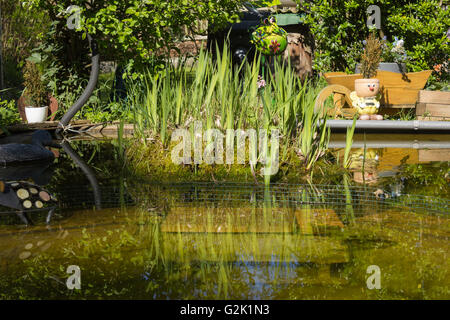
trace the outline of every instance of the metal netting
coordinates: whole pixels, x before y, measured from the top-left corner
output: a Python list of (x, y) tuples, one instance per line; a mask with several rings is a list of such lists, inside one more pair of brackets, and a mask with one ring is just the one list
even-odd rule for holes
[[(269, 187), (261, 185), (238, 183), (180, 183), (176, 184), (150, 183), (132, 181), (112, 182), (104, 182), (96, 189), (89, 185), (81, 186), (68, 186), (54, 190), (50, 189), (57, 199), (56, 215), (61, 219), (69, 218), (75, 210), (101, 209), (139, 206), (150, 209), (155, 208), (167, 211), (172, 207), (213, 207), (217, 208), (238, 207), (278, 207), (322, 209), (330, 209), (339, 214), (363, 215), (368, 214), (381, 213), (391, 209), (432, 214), (449, 214), (450, 200), (441, 198), (419, 195), (406, 195), (394, 196), (388, 192), (372, 187), (336, 185), (274, 184)], [(11, 213), (18, 213), (18, 210), (0, 206), (0, 224), (20, 223), (18, 217), (11, 218)], [(35, 219), (44, 221), (47, 214), (48, 210), (22, 210), (29, 215), (43, 216)]]
[(392, 208), (429, 213), (445, 214), (449, 212), (450, 199), (443, 199), (429, 196), (415, 195), (395, 195), (377, 188), (339, 185), (274, 184), (267, 188), (263, 185), (258, 185), (235, 183), (195, 183), (163, 184), (149, 183), (151, 184), (139, 184), (132, 187), (134, 197), (137, 203), (149, 201), (157, 202), (163, 199), (178, 206), (196, 206), (200, 205), (220, 207), (239, 206), (245, 205), (260, 206), (296, 207), (327, 208), (333, 209), (338, 213), (351, 211), (355, 214), (378, 213)]

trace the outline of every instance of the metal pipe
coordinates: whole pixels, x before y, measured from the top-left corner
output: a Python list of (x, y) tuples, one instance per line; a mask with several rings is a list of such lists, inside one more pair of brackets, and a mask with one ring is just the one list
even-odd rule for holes
[[(354, 141), (351, 148), (373, 148), (377, 149), (384, 148), (395, 148), (418, 149), (450, 149), (450, 141), (418, 141), (385, 140), (377, 141), (365, 141), (367, 142), (359, 141)], [(346, 148), (346, 141), (330, 141), (328, 145), (329, 148)]]
[[(389, 120), (356, 120), (356, 129), (379, 130), (417, 131), (450, 131), (450, 121), (425, 121), (415, 120), (411, 121)], [(353, 124), (353, 120), (327, 120), (327, 127), (334, 129), (344, 129), (351, 128)]]
[(97, 84), (99, 74), (100, 66), (100, 57), (98, 51), (97, 45), (94, 39), (87, 33), (87, 36), (92, 53), (92, 60), (91, 71), (89, 81), (87, 86), (79, 98), (69, 109), (59, 122), (57, 132), (64, 131), (64, 128), (68, 125), (70, 121), (75, 115), (84, 105), (88, 100), (92, 94)]

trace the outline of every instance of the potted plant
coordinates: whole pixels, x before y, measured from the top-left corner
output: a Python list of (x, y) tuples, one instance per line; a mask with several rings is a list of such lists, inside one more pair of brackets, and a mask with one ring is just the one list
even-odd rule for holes
[(366, 41), (366, 46), (361, 58), (361, 71), (363, 78), (355, 80), (355, 90), (356, 96), (354, 101), (354, 105), (357, 109), (360, 115), (360, 120), (383, 120), (382, 116), (376, 114), (379, 107), (379, 102), (377, 96), (380, 90), (380, 83), (379, 79), (375, 79), (372, 77), (376, 76), (377, 70), (381, 61), (382, 49), (382, 43), (375, 33), (372, 31)]
[[(394, 36), (394, 40), (392, 43), (388, 41), (386, 36), (384, 36), (381, 42), (382, 44), (382, 48), (381, 61), (378, 67), (378, 70), (387, 71), (405, 74), (407, 70), (406, 69), (406, 62), (410, 59), (407, 55), (406, 50), (404, 47), (404, 40)], [(358, 64), (355, 69), (355, 73), (361, 73), (361, 64)], [(364, 40), (362, 44), (367, 45), (367, 40)]]
[(43, 122), (47, 118), (49, 101), (49, 96), (45, 86), (41, 79), (41, 73), (37, 66), (33, 63), (27, 60), (24, 70), (24, 84), (25, 88), (23, 94), (25, 101), (25, 112), (28, 123), (34, 123)]
[(388, 42), (384, 36), (383, 41), (383, 46), (382, 61), (379, 68), (381, 70), (389, 71), (399, 73), (405, 74), (407, 70), (406, 69), (406, 63), (409, 59), (407, 55), (406, 50), (404, 47), (404, 40), (394, 37), (394, 42), (392, 43)]

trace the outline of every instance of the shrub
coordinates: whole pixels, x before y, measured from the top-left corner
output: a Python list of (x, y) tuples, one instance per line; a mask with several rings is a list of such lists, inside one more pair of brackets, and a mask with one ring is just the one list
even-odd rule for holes
[[(440, 1), (428, 0), (414, 2), (405, 0), (392, 1), (388, 0), (348, 0), (332, 1), (328, 0), (320, 1), (303, 1), (303, 6), (307, 12), (306, 22), (309, 26), (315, 38), (316, 46), (314, 64), (314, 69), (319, 72), (334, 71), (344, 71), (353, 72), (363, 48), (362, 42), (366, 37), (369, 31), (366, 25), (367, 16), (366, 11), (370, 5), (377, 5), (381, 8), (382, 31), (390, 42), (395, 37), (403, 39), (407, 55), (412, 59), (406, 63), (409, 71), (419, 71), (427, 69), (434, 69), (435, 65), (441, 64), (449, 59), (450, 47), (446, 34), (450, 21), (450, 14)], [(448, 73), (439, 75), (444, 78), (449, 77)]]
[(20, 121), (20, 119), (18, 111), (14, 101), (12, 100), (9, 101), (5, 100), (0, 100), (0, 128), (4, 128)]

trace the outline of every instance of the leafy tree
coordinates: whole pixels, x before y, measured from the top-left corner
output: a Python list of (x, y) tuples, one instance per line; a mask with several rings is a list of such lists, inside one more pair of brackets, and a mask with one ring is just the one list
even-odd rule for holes
[[(367, 16), (366, 11), (370, 5), (377, 5), (381, 8), (382, 31), (390, 42), (396, 37), (403, 39), (407, 53), (411, 60), (406, 64), (410, 71), (418, 71), (426, 69), (433, 69), (435, 65), (441, 64), (449, 59), (450, 47), (446, 33), (450, 23), (450, 15), (448, 10), (442, 5), (442, 1), (432, 0), (415, 1), (407, 0), (317, 0), (303, 1), (297, 0), (308, 13), (306, 22), (309, 26), (314, 36), (316, 44), (314, 66), (315, 70), (322, 72), (329, 71), (353, 71), (363, 48), (362, 41), (366, 38), (369, 31), (366, 25)], [(440, 75), (445, 77), (445, 73)]]
[[(48, 13), (50, 20), (58, 23), (58, 30), (66, 29), (65, 21), (70, 15), (66, 9), (70, 6), (75, 5), (81, 8), (81, 26), (78, 31), (87, 31), (97, 39), (102, 55), (108, 59), (142, 66), (155, 62), (155, 57), (164, 55), (172, 49), (176, 50), (175, 43), (184, 38), (187, 30), (197, 33), (207, 31), (198, 29), (198, 21), (207, 20), (215, 26), (219, 27), (225, 23), (238, 19), (238, 12), (242, 1), (228, 0), (200, 0), (196, 1), (180, 0), (170, 0), (166, 1), (154, 0), (64, 0), (56, 2), (52, 0), (28, 0), (27, 3), (32, 6)], [(72, 36), (65, 36), (71, 40), (81, 35), (74, 35), (72, 30)], [(72, 40), (66, 46), (76, 46)], [(68, 35), (68, 30), (64, 30), (64, 34)]]

